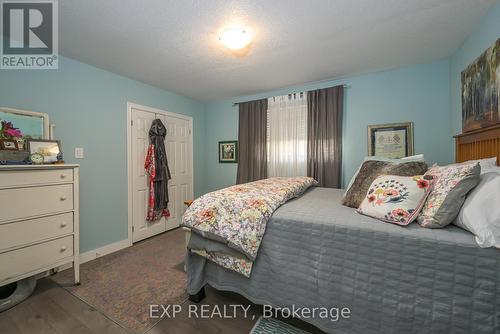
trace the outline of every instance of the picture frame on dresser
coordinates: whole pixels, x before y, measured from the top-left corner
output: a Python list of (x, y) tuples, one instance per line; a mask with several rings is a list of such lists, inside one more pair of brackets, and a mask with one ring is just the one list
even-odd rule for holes
[(16, 140), (4, 139), (0, 139), (0, 149), (3, 150), (14, 151), (18, 151), (18, 144)]
[(73, 268), (75, 285), (79, 284), (80, 280), (79, 251), (79, 165), (10, 165), (0, 166), (0, 209), (3, 213), (0, 217), (0, 287), (33, 276), (49, 272), (54, 269), (70, 264)]
[(43, 157), (43, 163), (53, 163), (58, 161), (58, 156), (62, 153), (60, 143), (60, 141), (56, 140), (28, 140), (28, 150), (30, 155), (35, 154), (41, 154)]

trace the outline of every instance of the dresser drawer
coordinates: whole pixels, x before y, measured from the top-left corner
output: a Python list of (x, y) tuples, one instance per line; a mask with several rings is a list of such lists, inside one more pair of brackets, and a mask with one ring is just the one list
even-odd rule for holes
[(4, 224), (0, 224), (0, 251), (7, 249), (32, 243), (43, 240), (73, 233), (73, 212), (58, 215)]
[(35, 185), (39, 185), (55, 183), (66, 182), (73, 182), (73, 169), (55, 169), (53, 170), (35, 170), (31, 171), (27, 170), (17, 171), (3, 171), (0, 175), (0, 187), (13, 187)]
[(73, 255), (73, 237), (71, 236), (62, 238), (35, 245), (0, 254), (0, 282), (20, 275), (41, 269), (47, 267)]
[(65, 185), (43, 186), (37, 187), (5, 189), (0, 190), (0, 222), (9, 220), (26, 218), (41, 215), (45, 215), (65, 211), (69, 211), (73, 209), (73, 184), (63, 184)]

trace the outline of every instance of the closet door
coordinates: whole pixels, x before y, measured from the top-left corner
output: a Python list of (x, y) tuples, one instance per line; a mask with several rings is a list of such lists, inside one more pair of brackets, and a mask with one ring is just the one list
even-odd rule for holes
[(167, 130), (167, 135), (165, 141), (166, 150), (171, 177), (168, 184), (169, 194), (169, 208), (171, 216), (166, 221), (166, 230), (175, 228), (179, 226), (185, 209), (184, 201), (193, 199), (192, 186), (193, 188), (192, 169), (192, 154), (191, 125), (190, 121), (182, 117), (178, 117), (171, 115), (157, 114), (157, 117), (162, 120)]
[(145, 171), (144, 164), (148, 146), (149, 146), (149, 130), (153, 121), (156, 117), (155, 113), (134, 108), (133, 107), (131, 116), (132, 120), (131, 129), (132, 139), (131, 137), (132, 195), (132, 201), (133, 205), (132, 214), (133, 218), (132, 223), (132, 234), (133, 243), (160, 233), (166, 231), (166, 224), (164, 219), (152, 222), (146, 220), (148, 205), (149, 189), (148, 176)]

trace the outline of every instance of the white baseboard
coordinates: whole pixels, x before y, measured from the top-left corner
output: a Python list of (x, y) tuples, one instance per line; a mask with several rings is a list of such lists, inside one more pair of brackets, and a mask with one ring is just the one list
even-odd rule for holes
[[(98, 258), (115, 252), (131, 246), (128, 239), (126, 239), (89, 251), (80, 254), (79, 259), (81, 264), (91, 261)], [(65, 265), (58, 268), (58, 271), (60, 271), (71, 268), (73, 264), (69, 264)]]
[(119, 241), (99, 248), (94, 250), (88, 251), (84, 253), (80, 254), (80, 264), (85, 263), (105, 255), (107, 255), (128, 247), (131, 246), (128, 239), (124, 239), (124, 240)]

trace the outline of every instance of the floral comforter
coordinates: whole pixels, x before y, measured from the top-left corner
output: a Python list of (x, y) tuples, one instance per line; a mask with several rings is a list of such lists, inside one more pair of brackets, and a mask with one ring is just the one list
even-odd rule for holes
[(184, 214), (182, 225), (205, 238), (222, 243), (242, 254), (241, 258), (220, 252), (208, 251), (204, 249), (192, 249), (190, 250), (228, 269), (233, 270), (247, 277), (250, 276), (252, 265), (255, 259), (269, 219), (275, 210), (290, 199), (300, 196), (308, 188), (317, 184), (313, 178), (307, 177), (294, 177), (290, 178), (276, 177), (233, 186), (206, 194), (195, 200)]

